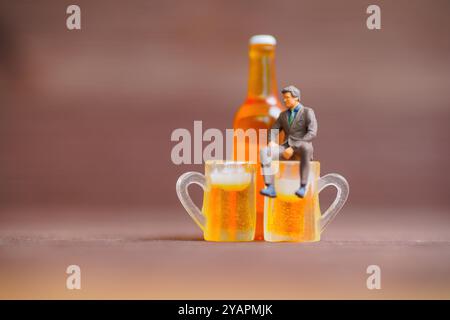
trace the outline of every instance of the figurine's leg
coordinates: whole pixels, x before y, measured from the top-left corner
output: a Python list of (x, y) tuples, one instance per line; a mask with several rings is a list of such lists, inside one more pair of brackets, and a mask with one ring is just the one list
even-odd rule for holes
[(272, 183), (273, 177), (270, 173), (270, 169), (272, 161), (272, 157), (269, 154), (269, 147), (267, 146), (260, 149), (260, 161), (261, 163), (263, 176), (265, 185), (268, 185)]
[(306, 145), (302, 145), (300, 148), (300, 153), (301, 161), (300, 170), (301, 182), (302, 186), (307, 184), (310, 170), (310, 168), (311, 148), (310, 147)]
[(285, 148), (281, 146), (277, 149), (276, 148), (272, 148), (268, 147), (261, 148), (260, 153), (260, 159), (262, 167), (264, 182), (267, 187), (259, 192), (265, 196), (276, 197), (276, 193), (273, 184), (274, 179), (272, 170), (271, 166), (272, 160), (278, 160), (281, 154)]
[(273, 174), (271, 166), (272, 161), (275, 160), (279, 160), (281, 155), (284, 151), (286, 147), (280, 146), (277, 148), (271, 148), (267, 146), (260, 149), (260, 161), (262, 166), (262, 170), (265, 184), (268, 185), (273, 183)]
[(295, 151), (299, 154), (301, 159), (300, 162), (300, 172), (301, 184), (299, 189), (297, 190), (296, 195), (302, 198), (303, 198), (306, 193), (306, 189), (310, 170), (310, 161), (312, 154), (312, 147), (308, 144), (302, 143)]

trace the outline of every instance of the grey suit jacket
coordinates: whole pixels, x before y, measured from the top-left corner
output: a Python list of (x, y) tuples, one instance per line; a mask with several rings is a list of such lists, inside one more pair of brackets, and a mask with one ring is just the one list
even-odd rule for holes
[(311, 108), (302, 105), (290, 127), (288, 122), (289, 114), (289, 110), (282, 111), (269, 132), (269, 141), (275, 141), (280, 129), (283, 130), (285, 134), (285, 140), (281, 144), (281, 145), (293, 147), (299, 147), (302, 142), (308, 144), (312, 147), (311, 141), (316, 137), (318, 127), (316, 118), (314, 112)]

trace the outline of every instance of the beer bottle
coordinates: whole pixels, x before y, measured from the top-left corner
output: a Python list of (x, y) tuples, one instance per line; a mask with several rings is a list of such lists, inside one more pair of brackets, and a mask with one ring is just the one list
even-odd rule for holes
[[(268, 133), (272, 125), (284, 108), (279, 101), (275, 73), (275, 53), (276, 39), (270, 35), (256, 35), (250, 38), (249, 45), (249, 71), (248, 90), (246, 99), (235, 114), (233, 128), (246, 130), (251, 128), (257, 130), (266, 129)], [(259, 192), (264, 186), (264, 182), (260, 167), (259, 158), (259, 148), (265, 146), (266, 141), (260, 141), (258, 133), (257, 135), (256, 157), (257, 163), (257, 194), (256, 199), (257, 215), (255, 240), (263, 240), (264, 202), (264, 198)], [(249, 151), (255, 150), (254, 146), (250, 146), (249, 139), (241, 140), (234, 138), (234, 158), (237, 160), (244, 160), (249, 161)], [(243, 142), (245, 145), (245, 159), (237, 159), (237, 149)]]

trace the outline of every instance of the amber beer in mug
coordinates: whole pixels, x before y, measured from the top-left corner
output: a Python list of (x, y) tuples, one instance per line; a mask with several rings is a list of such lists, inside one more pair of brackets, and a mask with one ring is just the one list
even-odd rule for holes
[[(204, 239), (208, 241), (254, 241), (256, 220), (256, 201), (255, 196), (256, 192), (255, 171), (255, 163), (228, 161), (220, 161), (210, 160), (205, 162), (205, 174), (194, 172), (188, 172), (184, 174), (178, 179), (176, 187), (177, 194), (182, 204), (188, 213), (202, 230), (204, 234)], [(201, 212), (188, 195), (188, 186), (193, 183), (200, 185), (204, 190), (203, 206)]]
[[(299, 161), (272, 161), (272, 171), (274, 174), (274, 184), (277, 196), (274, 198), (266, 198), (264, 210), (264, 240), (272, 242), (285, 241), (300, 242), (319, 241), (321, 233), (343, 206), (347, 199), (349, 191), (349, 186), (345, 178), (337, 174), (330, 174), (320, 177), (320, 163), (317, 161), (311, 161), (310, 173), (308, 178), (307, 191), (304, 198), (300, 198), (295, 195), (295, 191), (300, 187)], [(336, 198), (329, 208), (321, 215), (319, 200), (319, 193), (328, 186), (334, 186), (337, 190)]]
[[(269, 130), (281, 112), (285, 109), (281, 104), (278, 98), (275, 67), (275, 53), (276, 41), (274, 37), (269, 35), (257, 35), (250, 38), (249, 46), (249, 69), (247, 97), (236, 113), (234, 119), (233, 128), (242, 130), (253, 129), (257, 130), (262, 129)], [(241, 140), (235, 138), (234, 143), (234, 159), (240, 161), (254, 161), (259, 162), (259, 148), (266, 146), (266, 141), (260, 141), (258, 133), (256, 141), (250, 141), (249, 139)], [(257, 192), (256, 198), (257, 218), (255, 240), (263, 240), (263, 229), (264, 197)], [(264, 188), (264, 184), (263, 177), (258, 169), (256, 176), (257, 191)], [(237, 150), (241, 148), (246, 151), (240, 156)], [(256, 150), (254, 156), (253, 160), (250, 154), (251, 150)], [(280, 133), (280, 139), (283, 139), (283, 133)]]

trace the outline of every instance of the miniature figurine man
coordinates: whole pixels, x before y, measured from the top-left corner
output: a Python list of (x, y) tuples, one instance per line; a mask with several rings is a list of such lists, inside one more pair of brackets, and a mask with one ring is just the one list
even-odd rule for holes
[[(310, 162), (313, 158), (313, 150), (312, 141), (316, 136), (318, 127), (314, 112), (311, 108), (303, 106), (300, 102), (300, 90), (294, 86), (291, 85), (282, 89), (283, 101), (288, 110), (281, 112), (271, 129), (268, 137), (269, 141), (268, 146), (260, 149), (260, 156), (264, 178), (266, 187), (259, 192), (263, 195), (270, 197), (276, 197), (276, 191), (273, 184), (273, 174), (270, 174), (272, 160), (279, 160), (281, 155), (285, 160), (300, 160), (300, 176), (301, 180), (299, 188), (295, 193), (298, 197), (302, 198), (306, 195), (310, 166)], [(275, 142), (280, 129), (285, 133), (285, 140), (280, 146)]]

